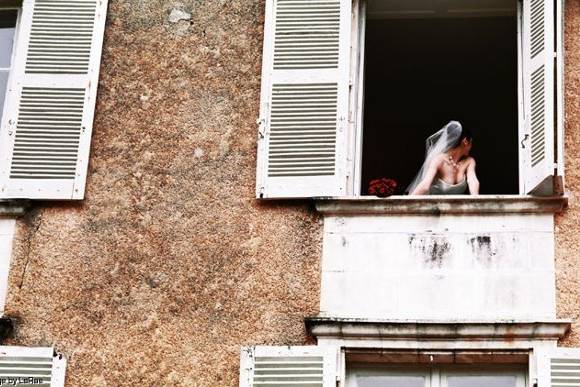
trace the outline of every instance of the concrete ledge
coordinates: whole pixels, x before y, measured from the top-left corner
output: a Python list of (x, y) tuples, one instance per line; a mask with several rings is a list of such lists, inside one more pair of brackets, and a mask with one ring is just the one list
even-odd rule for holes
[(481, 347), (504, 348), (523, 348), (530, 347), (535, 342), (546, 341), (555, 343), (560, 339), (566, 336), (570, 329), (572, 323), (566, 320), (538, 321), (453, 321), (446, 322), (434, 321), (409, 321), (377, 320), (319, 317), (305, 318), (306, 330), (317, 339), (319, 343), (324, 342), (339, 343), (345, 347), (408, 348), (477, 348)]
[(26, 211), (30, 206), (30, 201), (26, 200), (0, 200), (0, 217), (18, 217), (24, 215)]
[(330, 215), (385, 214), (420, 214), (429, 215), (452, 214), (485, 214), (496, 213), (500, 214), (513, 213), (555, 213), (563, 211), (568, 206), (568, 196), (541, 197), (535, 196), (511, 195), (482, 195), (478, 196), (460, 195), (445, 195), (441, 196), (429, 195), (427, 196), (393, 196), (386, 198), (369, 197), (351, 198), (339, 198), (317, 199), (316, 204), (316, 209), (323, 214)]

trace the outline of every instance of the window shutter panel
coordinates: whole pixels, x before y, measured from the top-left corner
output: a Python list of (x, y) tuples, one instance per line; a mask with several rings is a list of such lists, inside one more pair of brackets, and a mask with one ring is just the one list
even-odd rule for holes
[(24, 0), (13, 71), (7, 97), (7, 107), (0, 136), (0, 198), (56, 199), (83, 199), (89, 156), (90, 142), (97, 90), (100, 61), (108, 0)]
[(60, 354), (55, 354), (54, 349), (45, 347), (37, 348), (22, 347), (0, 346), (0, 381), (4, 381), (2, 385), (34, 386), (57, 387), (64, 387), (65, 381), (66, 359)]
[(257, 198), (289, 198), (335, 196), (345, 195), (346, 185), (346, 146), (348, 118), (350, 45), (351, 25), (351, 0), (267, 0), (264, 39), (261, 104), (258, 152), (257, 181)]
[(337, 347), (327, 346), (313, 346), (275, 347), (260, 346), (256, 347), (243, 347), (241, 353), (240, 380), (240, 387), (280, 386), (284, 385), (293, 386), (302, 385), (312, 387), (335, 387), (338, 373), (337, 362), (339, 351)]
[(554, 0), (525, 0), (523, 4), (523, 48), (524, 108), (525, 122), (521, 140), (523, 160), (521, 162), (525, 193), (535, 193), (540, 194), (551, 193), (555, 166), (554, 140), (555, 136), (554, 111)]
[(537, 360), (538, 382), (538, 387), (565, 387), (580, 386), (580, 349), (566, 348), (543, 348), (538, 350), (536, 356)]

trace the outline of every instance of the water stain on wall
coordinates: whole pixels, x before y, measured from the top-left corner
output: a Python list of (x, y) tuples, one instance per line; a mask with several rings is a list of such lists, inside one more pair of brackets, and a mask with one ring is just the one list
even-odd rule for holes
[(441, 268), (444, 264), (445, 260), (450, 256), (451, 250), (451, 244), (445, 236), (439, 235), (423, 235), (411, 234), (409, 237), (409, 245), (413, 256), (419, 257), (424, 265), (430, 268)]

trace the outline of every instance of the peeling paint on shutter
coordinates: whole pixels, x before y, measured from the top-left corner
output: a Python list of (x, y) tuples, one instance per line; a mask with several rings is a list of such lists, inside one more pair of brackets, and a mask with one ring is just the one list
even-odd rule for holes
[(336, 387), (337, 369), (337, 363), (338, 350), (336, 347), (318, 346), (288, 347), (260, 347), (243, 348), (241, 354), (240, 387), (261, 387), (288, 386), (329, 387)]
[(84, 195), (102, 46), (107, 6), (107, 0), (24, 0), (16, 50), (14, 69), (7, 95), (7, 109), (2, 121), (2, 130), (0, 134), (0, 198), (59, 199), (82, 199)]
[(346, 187), (346, 148), (349, 89), (349, 75), (351, 20), (351, 2), (347, 0), (267, 0), (262, 79), (261, 112), (258, 154), (257, 183), (257, 198), (289, 198), (335, 196), (344, 195)]
[(55, 354), (53, 348), (38, 348), (20, 347), (0, 346), (0, 380), (2, 380), (4, 385), (32, 386), (45, 387), (63, 387), (66, 365), (66, 361), (60, 354)]
[(521, 139), (522, 152), (521, 171), (523, 177), (525, 193), (550, 193), (555, 162), (554, 143), (554, 27), (554, 5), (552, 0), (531, 0), (523, 2), (523, 49), (524, 109), (525, 123)]

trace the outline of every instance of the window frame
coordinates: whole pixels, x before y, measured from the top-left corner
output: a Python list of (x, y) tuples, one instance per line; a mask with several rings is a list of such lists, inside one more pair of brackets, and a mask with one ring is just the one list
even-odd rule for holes
[(7, 110), (6, 109), (9, 105), (8, 99), (9, 93), (9, 88), (12, 83), (13, 79), (13, 72), (18, 45), (20, 33), (20, 29), (22, 14), (22, 6), (10, 5), (4, 6), (0, 5), (0, 12), (10, 10), (16, 10), (17, 14), (16, 19), (14, 36), (11, 55), (10, 66), (8, 69), (4, 68), (0, 68), (0, 71), (4, 71), (8, 70), (7, 87), (5, 91), (4, 101), (3, 106), (2, 113), (0, 116), (0, 122), (3, 122), (3, 117)]
[(524, 365), (487, 363), (463, 365), (453, 364), (437, 364), (433, 365), (425, 364), (380, 364), (372, 363), (366, 364), (360, 363), (356, 363), (351, 366), (347, 364), (346, 371), (346, 387), (359, 387), (355, 379), (359, 376), (412, 376), (425, 377), (425, 382), (424, 387), (449, 387), (448, 382), (448, 377), (459, 376), (516, 376), (516, 381), (515, 387), (530, 387), (530, 376), (529, 372)]
[[(365, 53), (366, 9), (367, 0), (353, 0), (352, 11), (351, 56), (351, 83), (349, 111), (349, 135), (347, 146), (347, 169), (346, 196), (354, 199), (364, 197), (362, 183), (362, 163), (364, 128), (364, 97)], [(555, 26), (557, 27), (555, 51), (557, 55), (556, 62), (556, 72), (554, 106), (556, 117), (555, 131), (557, 150), (555, 165), (559, 176), (564, 177), (564, 87), (564, 76), (563, 17), (563, 0), (554, 0), (556, 11)], [(515, 37), (517, 44), (518, 122), (518, 140), (525, 129), (524, 113), (524, 94), (523, 41), (522, 29), (523, 25), (523, 6), (522, 1), (517, 1), (517, 32)], [(518, 147), (518, 162), (519, 170), (518, 177), (519, 193), (511, 195), (484, 195), (498, 198), (518, 196), (523, 197), (534, 196), (526, 194), (524, 184), (525, 177), (523, 172), (524, 152), (522, 147)], [(429, 195), (430, 200), (437, 200), (442, 195)]]

